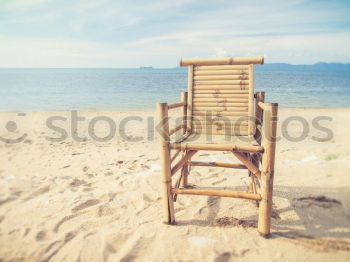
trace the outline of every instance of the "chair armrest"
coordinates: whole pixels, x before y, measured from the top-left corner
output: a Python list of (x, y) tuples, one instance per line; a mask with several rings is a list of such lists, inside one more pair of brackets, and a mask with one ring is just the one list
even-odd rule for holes
[[(182, 92), (181, 95), (181, 102), (179, 103), (168, 104), (166, 103), (158, 103), (157, 106), (158, 117), (160, 122), (159, 121), (160, 132), (162, 137), (167, 136), (168, 138), (167, 142), (168, 141), (170, 140), (169, 137), (178, 131), (182, 129), (183, 130), (183, 134), (186, 132), (187, 128), (187, 96), (187, 92)], [(182, 106), (182, 111), (183, 119), (182, 124), (178, 126), (171, 130), (169, 130), (169, 123), (168, 119), (169, 119), (168, 113), (170, 109), (178, 108)]]
[(278, 104), (276, 103), (267, 103), (259, 102), (258, 105), (263, 111), (263, 122), (261, 126), (261, 135), (260, 139), (263, 145), (268, 145), (272, 143), (275, 143), (276, 138), (277, 120), (278, 108)]

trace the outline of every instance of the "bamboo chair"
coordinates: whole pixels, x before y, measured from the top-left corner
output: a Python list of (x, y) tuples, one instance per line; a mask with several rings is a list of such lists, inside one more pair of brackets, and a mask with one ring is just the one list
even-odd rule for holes
[[(157, 110), (160, 123), (160, 155), (163, 190), (164, 212), (164, 224), (175, 224), (174, 202), (178, 194), (185, 194), (242, 198), (258, 201), (259, 206), (258, 231), (262, 236), (269, 237), (271, 220), (276, 134), (278, 103), (264, 103), (265, 93), (261, 92), (254, 93), (254, 64), (263, 64), (263, 57), (248, 57), (240, 58), (185, 59), (180, 61), (180, 66), (188, 66), (188, 92), (181, 93), (181, 102), (173, 104), (157, 103)], [(248, 192), (221, 190), (200, 189), (188, 187), (188, 174), (191, 166), (203, 166), (247, 169), (251, 180)], [(242, 163), (200, 162), (190, 160), (199, 150), (218, 151), (230, 151)], [(168, 110), (182, 107), (183, 120), (181, 124), (169, 131)], [(182, 138), (174, 141), (170, 139), (172, 135), (182, 130)], [(176, 183), (172, 183), (172, 178), (179, 170), (180, 176)], [(173, 164), (178, 156), (182, 156), (178, 162)], [(208, 134), (213, 139), (208, 142)], [(171, 157), (172, 150), (177, 152)], [(204, 135), (205, 139), (200, 140)]]

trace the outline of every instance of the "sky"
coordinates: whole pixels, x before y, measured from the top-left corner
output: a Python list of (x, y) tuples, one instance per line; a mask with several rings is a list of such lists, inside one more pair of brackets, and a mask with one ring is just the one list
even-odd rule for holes
[(144, 66), (163, 67), (176, 67), (181, 58), (219, 57), (235, 57), (263, 55), (267, 63), (281, 62), (295, 64), (312, 64), (318, 62), (350, 62), (350, 0), (346, 1), (264, 0), (266, 1), (206, 0), (197, 1), (191, 0), (66, 0), (0, 0), (0, 67), (115, 67), (123, 68)]

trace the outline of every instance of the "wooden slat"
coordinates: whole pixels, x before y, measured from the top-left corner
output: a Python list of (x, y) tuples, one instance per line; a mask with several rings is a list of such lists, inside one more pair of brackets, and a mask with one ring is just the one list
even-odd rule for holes
[(204, 76), (221, 75), (248, 75), (249, 71), (247, 67), (247, 70), (215, 70), (199, 71), (195, 71), (194, 74), (196, 76)]
[[(254, 70), (253, 72), (254, 68), (253, 65), (249, 65), (249, 79), (250, 77), (249, 86), (249, 100), (248, 115), (253, 118), (254, 116)], [(249, 127), (249, 134), (252, 135), (255, 133), (255, 123), (254, 123), (251, 121), (250, 120)]]
[(180, 125), (178, 126), (173, 129), (169, 131), (169, 136), (173, 135), (175, 133), (183, 128), (183, 125)]
[(181, 103), (177, 103), (171, 104), (168, 105), (168, 109), (172, 109), (184, 106), (186, 104), (182, 102)]
[(248, 106), (242, 107), (202, 107), (194, 105), (193, 108), (194, 111), (231, 111), (236, 112), (241, 111), (248, 112)]
[(248, 107), (248, 103), (230, 103), (222, 102), (224, 103), (207, 102), (199, 102), (195, 101), (194, 103), (194, 107)]
[(249, 90), (245, 90), (239, 89), (240, 90), (229, 89), (225, 90), (221, 89), (197, 89), (194, 91), (194, 95), (199, 94), (233, 94), (249, 94)]
[(198, 126), (194, 125), (193, 128), (193, 132), (196, 133), (213, 134), (211, 133), (222, 132), (220, 135), (222, 134), (231, 136), (231, 135), (244, 132), (245, 134), (248, 130), (248, 126), (237, 126), (239, 127), (233, 126), (227, 126), (229, 127), (221, 126), (214, 126), (216, 125), (208, 126)]
[(261, 173), (258, 167), (255, 166), (245, 155), (240, 152), (232, 152), (237, 158), (238, 159), (248, 168), (251, 173), (260, 178), (261, 174)]
[(183, 133), (184, 135), (187, 131), (187, 105), (188, 101), (187, 103), (188, 92), (181, 92), (181, 100), (184, 104), (184, 106), (182, 108), (183, 124)]
[(248, 99), (244, 99), (236, 98), (238, 99), (228, 98), (194, 98), (193, 101), (193, 103), (199, 104), (200, 103), (215, 103), (219, 105), (221, 104), (232, 103), (248, 103)]
[(198, 189), (190, 189), (176, 188), (172, 188), (171, 190), (172, 194), (183, 194), (198, 195), (213, 196), (224, 197), (241, 198), (255, 200), (261, 200), (261, 196), (258, 194), (243, 192), (232, 191), (226, 190), (218, 190)]
[(235, 112), (227, 111), (212, 111), (208, 112), (208, 111), (193, 110), (193, 115), (196, 116), (196, 115), (201, 116), (211, 115), (212, 116), (248, 116), (248, 112), (246, 111)]
[(214, 65), (212, 66), (195, 66), (195, 71), (201, 71), (206, 70), (204, 71), (217, 70), (248, 70), (248, 65)]
[(197, 85), (247, 85), (249, 84), (249, 80), (212, 80), (204, 81), (206, 80), (203, 80), (199, 81), (194, 81), (194, 84)]
[(231, 136), (247, 136), (248, 134), (248, 130), (233, 131), (221, 130), (195, 130), (194, 129), (193, 134), (203, 134), (214, 135)]
[(211, 75), (209, 76), (206, 75), (202, 76), (194, 76), (194, 80), (196, 81), (205, 80), (247, 80), (249, 79), (248, 75)]
[(261, 144), (262, 134), (262, 130), (258, 128), (263, 124), (263, 110), (257, 105), (261, 102), (263, 103), (265, 100), (265, 92), (257, 92), (255, 95), (255, 112), (256, 128), (256, 132), (254, 136), (254, 137), (259, 144)]
[(233, 90), (231, 91), (238, 90), (248, 90), (249, 88), (249, 86), (247, 85), (221, 85), (223, 86), (217, 85), (195, 85), (194, 90), (194, 91), (209, 90), (214, 90), (220, 92), (220, 90)]
[(192, 166), (204, 166), (217, 167), (230, 168), (243, 169), (247, 169), (247, 167), (241, 164), (232, 163), (216, 162), (203, 162), (193, 161), (189, 161), (187, 164), (187, 165)]
[(171, 158), (170, 162), (173, 162), (179, 155), (182, 151), (181, 150), (177, 150), (176, 152)]
[(182, 59), (180, 61), (180, 66), (199, 65), (240, 65), (259, 64), (263, 64), (265, 59), (261, 56), (257, 56), (255, 57), (245, 57), (225, 58), (202, 58)]
[(224, 126), (219, 126), (213, 125), (205, 126), (199, 125), (201, 126), (195, 125), (193, 126), (194, 132), (198, 131), (198, 130), (203, 132), (210, 131), (227, 131), (227, 134), (244, 131), (246, 131), (248, 130), (248, 126), (228, 126), (222, 125)]
[(172, 143), (169, 145), (171, 149), (192, 150), (198, 150), (219, 151), (225, 151), (238, 152), (242, 152), (259, 153), (264, 151), (264, 148), (260, 146), (244, 145), (238, 145), (230, 143), (220, 144), (210, 144), (190, 143)]
[(248, 122), (247, 120), (243, 121), (206, 121), (199, 121), (195, 120), (197, 121), (193, 121), (193, 125), (196, 126), (202, 127), (211, 126), (228, 127), (233, 127), (248, 126)]
[(248, 121), (250, 120), (248, 116), (212, 116), (209, 115), (205, 116), (194, 116), (192, 121), (203, 122), (205, 121), (210, 122), (227, 122), (227, 121), (231, 122), (244, 121)]
[[(195, 66), (191, 65), (189, 66), (188, 67), (188, 100), (187, 111), (187, 115), (191, 117), (188, 118), (191, 120), (192, 113), (193, 95), (193, 77), (194, 67)], [(191, 129), (191, 123), (189, 120), (187, 127), (186, 127), (190, 133)]]
[(241, 93), (243, 92), (236, 91), (238, 92), (227, 92), (223, 93), (207, 92), (195, 93), (194, 95), (194, 99), (199, 98), (210, 98), (229, 99), (248, 99), (248, 94), (245, 92)]
[(198, 151), (194, 150), (190, 150), (183, 158), (181, 158), (175, 166), (171, 168), (171, 175), (173, 176), (187, 161)]

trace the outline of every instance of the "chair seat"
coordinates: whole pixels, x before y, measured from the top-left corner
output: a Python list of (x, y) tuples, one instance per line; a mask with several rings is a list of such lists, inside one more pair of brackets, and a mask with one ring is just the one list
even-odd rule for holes
[(257, 142), (253, 136), (229, 136), (221, 135), (199, 134), (191, 134), (186, 137), (183, 137), (174, 142), (174, 144), (210, 144), (231, 145), (253, 146), (259, 146), (258, 142)]
[(253, 136), (227, 136), (219, 135), (197, 134), (192, 134), (169, 144), (171, 149), (192, 150), (227, 151), (234, 151), (249, 152), (254, 153), (263, 152), (264, 149), (256, 141)]

